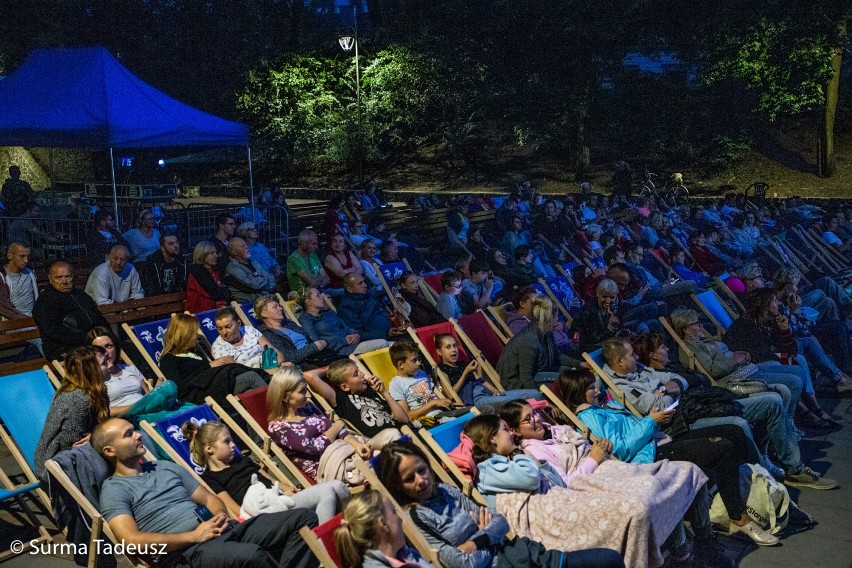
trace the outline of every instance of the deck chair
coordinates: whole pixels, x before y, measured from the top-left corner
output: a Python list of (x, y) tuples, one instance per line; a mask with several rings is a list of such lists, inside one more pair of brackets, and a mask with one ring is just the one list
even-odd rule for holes
[(496, 369), (497, 362), (508, 340), (494, 323), (480, 308), (473, 313), (452, 321), (468, 338), (477, 337), (476, 345), (480, 350), (484, 358)]
[(581, 264), (580, 262), (576, 261), (561, 263), (554, 264), (554, 268), (558, 273), (567, 278), (569, 282), (573, 285), (574, 283), (572, 273), (575, 268)]
[(438, 559), (437, 551), (431, 548), (420, 529), (414, 524), (410, 516), (406, 513), (393, 496), (379, 479), (373, 467), (356, 455), (354, 458), (355, 465), (362, 474), (369, 484), (372, 490), (378, 491), (393, 504), (402, 520), (403, 531), (409, 544), (413, 546), (420, 554), (424, 559), (434, 566), (442, 566)]
[[(267, 417), (267, 398), (268, 386), (263, 386), (237, 395), (229, 394), (227, 400), (260, 441), (259, 451), (258, 455), (275, 457), (286, 471), (278, 470), (288, 478), (288, 482), (293, 482), (297, 485), (305, 488), (315, 484), (286, 455), (272, 440), (265, 426), (268, 422)], [(219, 417), (230, 426), (233, 420), (229, 414), (218, 405), (210, 405)]]
[(165, 380), (165, 377), (159, 367), (159, 360), (162, 353), (164, 335), (172, 318), (165, 318), (163, 319), (146, 323), (131, 325), (125, 322), (122, 327), (132, 343), (137, 349), (156, 376), (156, 381)]
[(719, 290), (742, 312), (746, 311), (745, 310), (744, 306), (740, 300), (736, 295), (724, 281), (718, 277), (714, 277), (713, 281), (716, 283), (716, 290)]
[[(97, 568), (99, 561), (95, 541), (106, 539), (113, 543), (119, 542), (107, 523), (98, 509), (71, 480), (63, 469), (54, 460), (47, 460), (44, 465), (51, 477), (51, 481), (57, 483), (73, 498), (77, 505), (77, 513), (90, 530), (91, 534), (88, 549), (88, 559), (87, 568)], [(146, 568), (156, 565), (141, 557), (125, 553), (125, 557), (133, 567)]]
[(460, 437), (467, 422), (479, 413), (475, 408), (467, 414), (445, 423), (440, 424), (429, 430), (422, 429), (417, 433), (423, 443), (435, 457), (438, 464), (450, 474), (454, 483), (473, 499), (483, 504), (486, 502), (483, 496), (465, 476), (447, 454), (453, 451), (460, 444)]
[(507, 338), (507, 340), (514, 336), (514, 334), (508, 326), (506, 316), (507, 308), (511, 306), (511, 303), (505, 303), (498, 306), (488, 306), (487, 308), (488, 312), (493, 320), (499, 327), (502, 331), (503, 336)]
[(675, 340), (679, 350), (684, 353), (688, 359), (688, 366), (691, 370), (703, 373), (715, 386), (716, 382), (710, 374), (696, 358), (694, 352), (690, 349), (679, 335), (675, 331), (669, 318), (662, 316), (660, 316), (659, 320), (668, 334)]
[(591, 433), (588, 426), (581, 421), (577, 415), (568, 408), (563, 401), (559, 391), (559, 387), (557, 382), (545, 384), (538, 387), (548, 402), (555, 408), (564, 415), (566, 419), (570, 422), (572, 426), (578, 429), (593, 442), (596, 438)]
[(605, 361), (603, 360), (601, 348), (589, 353), (585, 351), (582, 355), (584, 360), (588, 362), (593, 371), (603, 382), (612, 397), (639, 418), (644, 417), (626, 397), (625, 393), (620, 389), (604, 371)]
[(724, 303), (714, 290), (708, 290), (691, 296), (693, 300), (716, 328), (717, 332), (717, 338), (721, 339), (723, 334), (738, 316)]
[(212, 346), (212, 345), (219, 336), (215, 323), (215, 315), (219, 308), (193, 314), (199, 322), (201, 332), (208, 344)]
[(435, 359), (434, 336), (440, 333), (447, 333), (453, 335), (461, 349), (459, 356), (459, 361), (467, 361), (473, 358), (477, 360), (483, 372), (499, 390), (503, 390), (499, 375), (491, 364), (487, 361), (478, 347), (462, 329), (453, 321), (417, 328), (409, 327), (407, 331), (432, 368), (437, 368), (437, 363)]
[(385, 385), (385, 389), (389, 389), (390, 381), (397, 375), (397, 370), (391, 361), (388, 347), (377, 350), (350, 356), (350, 359), (354, 360), (356, 365), (361, 364), (362, 369), (375, 376), (380, 378)]
[(569, 281), (563, 276), (540, 278), (539, 283), (543, 285), (546, 294), (554, 303), (565, 319), (566, 328), (570, 328), (573, 319), (569, 312), (572, 305), (578, 305), (579, 300)]
[(397, 286), (397, 280), (401, 275), (410, 269), (406, 263), (402, 261), (387, 263), (381, 265), (373, 264), (381, 282), (384, 290), (395, 310), (400, 310), (394, 293)]
[(276, 294), (277, 297), (286, 317), (292, 322), (299, 323), (296, 313), (296, 300), (285, 300), (280, 294)]
[(308, 547), (324, 568), (344, 568), (340, 560), (334, 541), (334, 532), (341, 525), (342, 517), (342, 512), (334, 517), (312, 529), (306, 527), (302, 527), (299, 532), (302, 539), (304, 540)]
[(442, 290), (441, 279), (443, 272), (438, 272), (433, 274), (423, 276), (423, 281), (427, 286), (430, 293), (435, 299), (441, 294)]
[(255, 315), (253, 304), (252, 302), (247, 302), (239, 303), (233, 300), (230, 305), (232, 305), (242, 321), (244, 325), (257, 328), (262, 325)]
[[(49, 542), (53, 539), (23, 498), (25, 494), (34, 493), (48, 510), (52, 510), (49, 498), (39, 486), (39, 481), (35, 474), (35, 451), (55, 393), (55, 390), (43, 369), (6, 376), (0, 379), (3, 389), (3, 395), (0, 399), (0, 438), (14, 459), (22, 473), (24, 479), (24, 483), (15, 483), (4, 470), (0, 469), (0, 501), (14, 500), (27, 520), (38, 532), (37, 543)], [(10, 550), (4, 550), (0, 555), (0, 560), (16, 555)]]

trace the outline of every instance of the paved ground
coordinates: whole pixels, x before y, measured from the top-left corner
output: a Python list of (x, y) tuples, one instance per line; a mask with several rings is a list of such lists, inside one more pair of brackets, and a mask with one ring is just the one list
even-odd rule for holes
[[(803, 509), (815, 517), (818, 525), (803, 531), (789, 525), (784, 533), (781, 546), (769, 548), (757, 547), (739, 539), (720, 537), (730, 558), (736, 558), (742, 568), (764, 568), (812, 566), (822, 568), (852, 568), (852, 531), (848, 530), (852, 514), (852, 399), (837, 399), (825, 384), (821, 387), (820, 398), (826, 408), (843, 417), (845, 423), (842, 429), (826, 435), (809, 437), (802, 442), (803, 457), (815, 469), (839, 481), (841, 487), (833, 491), (791, 490), (791, 495)], [(37, 563), (31, 555), (18, 555), (4, 562), (2, 568), (30, 568), (34, 566), (49, 568), (70, 568), (75, 565), (68, 554), (39, 554)], [(13, 538), (30, 539), (19, 523), (14, 524), (9, 510), (0, 508), (0, 551), (8, 550), (9, 543)], [(9, 472), (17, 471), (11, 458), (0, 443), (0, 467)], [(60, 533), (55, 542), (65, 542)]]

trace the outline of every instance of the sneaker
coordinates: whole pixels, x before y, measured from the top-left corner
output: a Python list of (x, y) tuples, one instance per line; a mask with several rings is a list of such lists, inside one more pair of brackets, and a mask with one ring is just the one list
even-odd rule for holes
[(785, 476), (784, 483), (789, 486), (800, 487), (822, 490), (833, 489), (838, 486), (837, 481), (826, 478), (821, 478), (821, 474), (804, 465), (801, 470), (795, 474), (789, 473)]
[(740, 527), (731, 522), (729, 526), (729, 531), (731, 535), (738, 533), (744, 534), (748, 537), (756, 544), (760, 546), (774, 546), (780, 543), (780, 539), (757, 525), (753, 520), (746, 524)]

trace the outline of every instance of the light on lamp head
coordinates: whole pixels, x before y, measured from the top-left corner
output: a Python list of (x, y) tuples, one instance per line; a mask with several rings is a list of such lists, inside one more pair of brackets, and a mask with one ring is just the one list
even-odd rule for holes
[(339, 37), (339, 44), (341, 48), (345, 51), (350, 51), (354, 47), (355, 41), (354, 37), (350, 36)]
[(158, 166), (163, 167), (167, 164), (166, 163), (165, 160), (161, 158), (161, 159), (158, 160)]

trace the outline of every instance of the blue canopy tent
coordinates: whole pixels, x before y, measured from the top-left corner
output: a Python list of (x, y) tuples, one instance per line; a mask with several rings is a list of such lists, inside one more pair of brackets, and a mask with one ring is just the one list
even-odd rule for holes
[(146, 148), (176, 146), (246, 146), (248, 155), (251, 203), (254, 210), (254, 199), (249, 131), (246, 125), (226, 120), (198, 110), (168, 96), (144, 82), (129, 71), (104, 48), (76, 48), (72, 49), (36, 49), (21, 66), (0, 82), (0, 145), (50, 147), (102, 147), (110, 150), (114, 204), (116, 220), (118, 215), (113, 148)]

